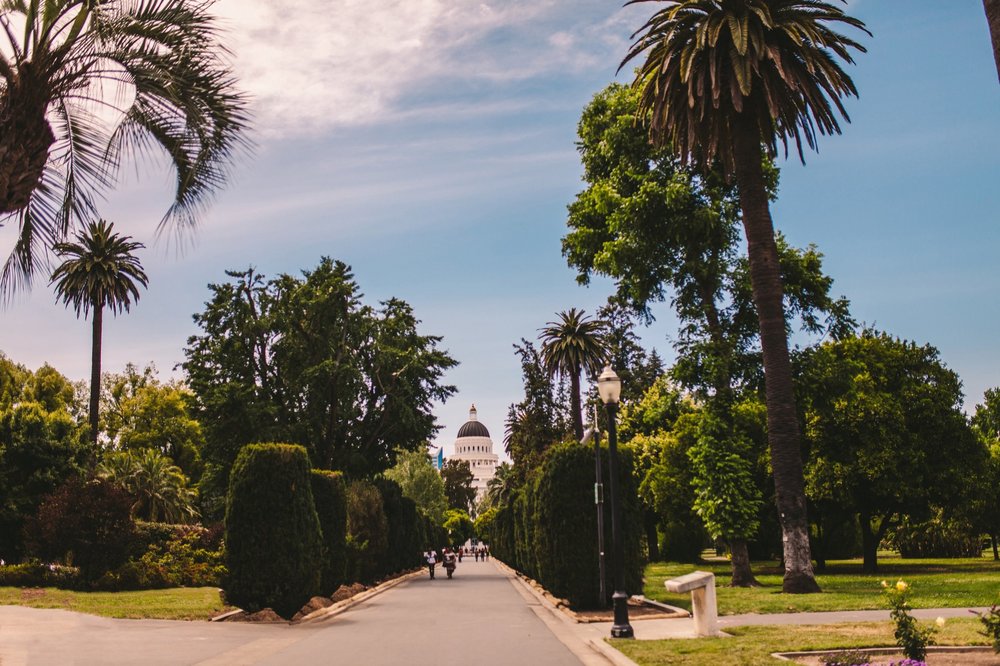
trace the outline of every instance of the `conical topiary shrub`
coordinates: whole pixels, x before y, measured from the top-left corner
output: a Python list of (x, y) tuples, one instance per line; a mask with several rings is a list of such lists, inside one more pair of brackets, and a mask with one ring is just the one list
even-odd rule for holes
[(346, 487), (342, 473), (328, 470), (313, 470), (311, 478), (314, 500), (322, 531), (324, 548), (321, 578), (321, 589), (323, 595), (332, 595), (342, 583), (351, 581), (345, 581), (347, 557), (347, 546), (346, 542), (347, 526)]
[(319, 592), (322, 560), (322, 536), (311, 487), (310, 463), (305, 449), (300, 446), (284, 444), (250, 444), (241, 450), (231, 471), (225, 520), (226, 534), (226, 563), (229, 572), (225, 587), (227, 601), (251, 612), (268, 607), (288, 619), (312, 596)]

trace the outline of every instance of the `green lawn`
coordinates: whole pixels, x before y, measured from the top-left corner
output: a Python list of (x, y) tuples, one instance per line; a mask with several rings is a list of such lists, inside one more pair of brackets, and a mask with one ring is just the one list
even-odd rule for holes
[[(894, 647), (893, 625), (888, 622), (831, 625), (765, 626), (750, 626), (725, 629), (733, 638), (718, 638), (641, 641), (612, 640), (612, 645), (642, 666), (701, 666), (705, 664), (716, 666), (748, 666), (789, 664), (769, 656), (775, 652), (842, 649), (864, 647)], [(965, 619), (951, 619), (934, 637), (938, 645), (988, 645), (986, 638), (977, 633), (983, 627), (976, 618)]]
[(205, 620), (226, 610), (217, 588), (210, 587), (118, 592), (77, 592), (52, 588), (30, 588), (0, 587), (0, 605), (19, 605), (40, 608), (58, 608), (107, 617), (188, 620)]
[(666, 591), (663, 581), (698, 569), (716, 573), (719, 614), (802, 612), (809, 611), (887, 609), (880, 587), (881, 580), (893, 582), (902, 577), (912, 588), (911, 604), (917, 608), (985, 606), (1000, 602), (1000, 563), (991, 558), (971, 559), (903, 559), (888, 553), (879, 557), (879, 574), (862, 574), (860, 560), (829, 561), (826, 572), (816, 575), (823, 592), (816, 594), (793, 595), (781, 593), (782, 573), (775, 562), (754, 563), (755, 575), (764, 588), (728, 588), (731, 571), (729, 563), (724, 561), (704, 562), (700, 564), (656, 563), (646, 568), (644, 594), (651, 599), (690, 609), (690, 594), (674, 595)]

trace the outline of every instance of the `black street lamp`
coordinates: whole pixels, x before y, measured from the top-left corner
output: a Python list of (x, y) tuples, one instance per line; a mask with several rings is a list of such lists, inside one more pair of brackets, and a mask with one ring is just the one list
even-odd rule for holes
[(593, 406), (593, 426), (587, 430), (581, 443), (586, 444), (593, 438), (595, 454), (595, 483), (594, 487), (597, 518), (597, 535), (599, 574), (599, 595), (598, 599), (600, 607), (604, 607), (607, 601), (606, 586), (605, 552), (603, 500), (604, 495), (603, 491), (600, 440), (598, 426), (597, 407)]
[(621, 530), (620, 504), (618, 493), (618, 465), (616, 419), (621, 390), (621, 380), (610, 366), (606, 366), (597, 380), (598, 393), (608, 412), (609, 462), (611, 517), (611, 527), (613, 547), (613, 573), (615, 590), (612, 596), (614, 615), (614, 623), (611, 630), (612, 638), (634, 638), (633, 629), (629, 622), (627, 604), (629, 596), (624, 590), (624, 568), (623, 537)]

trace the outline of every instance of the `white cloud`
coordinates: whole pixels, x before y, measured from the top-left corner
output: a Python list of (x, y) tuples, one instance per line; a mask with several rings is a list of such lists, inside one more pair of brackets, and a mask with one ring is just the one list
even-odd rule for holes
[[(576, 71), (599, 64), (613, 72), (616, 62), (604, 50), (611, 46), (606, 36), (582, 34), (614, 27), (605, 14), (621, 14), (604, 2), (571, 3), (554, 0), (389, 0), (375, 3), (353, 0), (319, 3), (308, 0), (222, 0), (214, 6), (229, 31), (225, 39), (235, 53), (235, 66), (245, 88), (255, 97), (257, 123), (266, 135), (310, 135), (335, 127), (365, 124), (412, 111), (398, 106), (400, 98), (469, 81), (492, 83), (514, 82), (553, 72)], [(589, 16), (582, 16), (581, 5), (589, 5)]]

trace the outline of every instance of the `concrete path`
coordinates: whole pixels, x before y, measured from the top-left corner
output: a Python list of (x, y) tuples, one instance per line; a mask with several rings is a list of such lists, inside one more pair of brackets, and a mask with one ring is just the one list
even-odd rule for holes
[(411, 579), (328, 620), (292, 626), (143, 620), (113, 620), (64, 611), (0, 606), (0, 665), (7, 666), (62, 664), (138, 665), (147, 666), (184, 664), (216, 666), (239, 664), (337, 664), (441, 666), (464, 663), (488, 666), (508, 665), (597, 666), (608, 663), (562, 620), (491, 562), (464, 561), (451, 581), (441, 571), (435, 581), (423, 576)]

